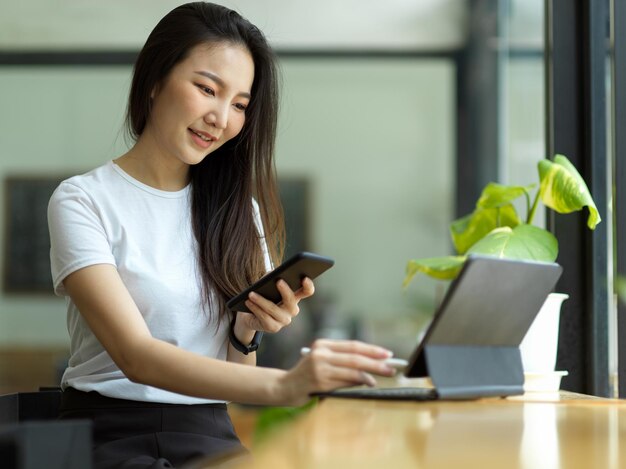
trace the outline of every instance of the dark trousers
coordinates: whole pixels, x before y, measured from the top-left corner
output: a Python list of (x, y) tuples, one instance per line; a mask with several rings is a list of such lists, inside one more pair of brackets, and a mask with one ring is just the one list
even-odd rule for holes
[(246, 451), (235, 433), (225, 404), (178, 405), (142, 402), (109, 398), (94, 392), (82, 392), (69, 387), (63, 392), (60, 419), (90, 419), (93, 423), (93, 461), (96, 469), (174, 468), (199, 458), (219, 457), (224, 454), (239, 454)]

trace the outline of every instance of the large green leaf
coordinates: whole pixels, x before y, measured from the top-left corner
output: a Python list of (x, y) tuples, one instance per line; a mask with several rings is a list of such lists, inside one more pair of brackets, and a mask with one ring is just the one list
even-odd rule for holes
[(521, 224), (514, 228), (506, 227), (497, 228), (469, 249), (467, 254), (481, 254), (490, 255), (502, 258), (533, 260), (551, 262), (555, 261), (558, 253), (558, 244), (556, 239), (550, 232), (532, 225)]
[(317, 405), (319, 398), (315, 397), (302, 406), (296, 407), (266, 407), (260, 410), (254, 430), (253, 438), (256, 445), (263, 442), (277, 429), (282, 427), (286, 423), (291, 422)]
[(456, 220), (450, 226), (450, 231), (453, 243), (458, 254), (465, 254), (469, 248), (497, 227), (504, 226), (515, 227), (521, 222), (513, 205), (509, 204), (498, 208), (476, 208), (472, 214), (466, 216)]
[(587, 206), (589, 210), (587, 224), (590, 229), (594, 229), (601, 219), (596, 206), (585, 182), (576, 169), (564, 155), (555, 155), (554, 161), (546, 160), (540, 161), (538, 165), (540, 180), (540, 196), (544, 204), (562, 214), (578, 211)]
[(444, 257), (414, 259), (409, 261), (406, 268), (406, 275), (403, 284), (403, 288), (408, 285), (416, 274), (420, 272), (441, 280), (448, 280), (453, 279), (457, 275), (466, 259), (465, 256), (448, 256)]
[(525, 194), (529, 196), (529, 192), (537, 185), (533, 184), (526, 186), (507, 186), (491, 182), (483, 190), (481, 195), (477, 203), (477, 207), (486, 208), (493, 208), (502, 207), (510, 204), (514, 200)]

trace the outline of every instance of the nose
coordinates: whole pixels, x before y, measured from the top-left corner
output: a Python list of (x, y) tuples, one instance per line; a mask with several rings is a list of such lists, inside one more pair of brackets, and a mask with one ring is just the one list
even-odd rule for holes
[(227, 127), (228, 119), (228, 106), (214, 106), (210, 111), (206, 113), (204, 117), (204, 121), (208, 124), (212, 125), (219, 129), (223, 130)]

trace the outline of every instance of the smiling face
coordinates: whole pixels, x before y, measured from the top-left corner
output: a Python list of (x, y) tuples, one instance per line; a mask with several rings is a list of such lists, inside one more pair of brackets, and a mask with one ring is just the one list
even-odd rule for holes
[(229, 44), (201, 44), (191, 49), (187, 57), (176, 65), (162, 83), (152, 91), (152, 110), (140, 139), (151, 141), (152, 151), (168, 161), (176, 161), (189, 165), (198, 164), (208, 155), (239, 134), (245, 123), (245, 112), (251, 98), (250, 94), (254, 78), (254, 62), (245, 46)]

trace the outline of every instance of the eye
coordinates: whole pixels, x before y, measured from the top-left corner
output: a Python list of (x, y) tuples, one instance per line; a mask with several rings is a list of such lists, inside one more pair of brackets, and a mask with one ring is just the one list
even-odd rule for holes
[(242, 112), (245, 112), (247, 108), (247, 105), (241, 103), (237, 103), (233, 106), (238, 110)]
[(197, 89), (198, 88), (204, 93), (211, 96), (215, 96), (215, 93), (213, 89), (204, 85), (200, 84), (196, 84)]

